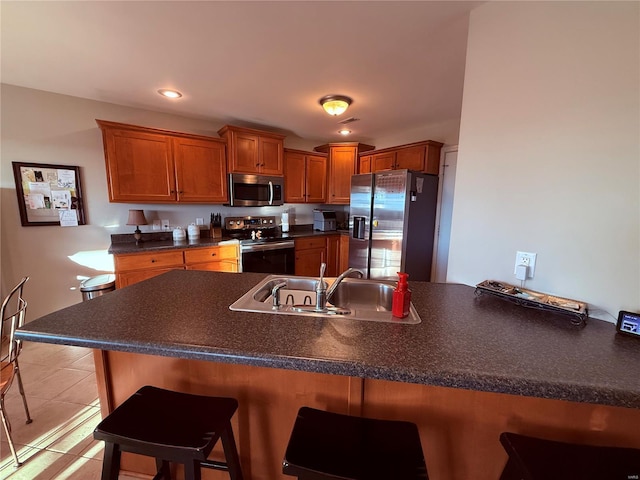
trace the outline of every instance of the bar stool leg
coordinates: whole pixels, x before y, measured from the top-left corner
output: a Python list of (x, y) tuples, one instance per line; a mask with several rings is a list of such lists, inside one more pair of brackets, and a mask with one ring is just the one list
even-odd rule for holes
[(240, 464), (239, 456), (237, 450), (232, 428), (230, 421), (225, 427), (221, 433), (221, 439), (225, 456), (226, 462), (228, 466), (231, 480), (243, 480), (242, 472), (239, 466)]
[(103, 465), (101, 480), (118, 480), (120, 466), (121, 452), (118, 446), (109, 442), (105, 442), (105, 447)]
[(156, 458), (156, 461), (157, 473), (162, 475), (163, 480), (172, 480), (170, 469), (169, 462), (159, 458)]
[(201, 480), (201, 469), (199, 461), (189, 461), (184, 463), (185, 473), (185, 480)]

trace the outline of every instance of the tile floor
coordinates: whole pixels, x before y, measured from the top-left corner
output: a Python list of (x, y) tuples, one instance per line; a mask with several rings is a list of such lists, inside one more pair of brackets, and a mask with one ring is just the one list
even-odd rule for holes
[[(5, 406), (12, 425), (12, 434), (19, 458), (24, 463), (21, 467), (15, 468), (5, 433), (0, 426), (0, 480), (100, 480), (104, 443), (93, 440), (92, 432), (101, 419), (96, 383), (92, 351), (84, 348), (29, 342), (25, 342), (20, 358), (20, 366), (29, 408), (33, 422), (26, 425), (24, 409), (16, 380), (5, 397)], [(121, 474), (119, 480), (134, 480)]]

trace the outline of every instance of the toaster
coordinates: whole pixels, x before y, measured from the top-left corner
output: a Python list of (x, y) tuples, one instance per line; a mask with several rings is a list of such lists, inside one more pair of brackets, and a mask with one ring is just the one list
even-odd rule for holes
[(325, 210), (314, 210), (313, 213), (314, 224), (313, 225), (314, 230), (323, 231), (335, 231), (337, 227), (336, 215), (335, 211)]

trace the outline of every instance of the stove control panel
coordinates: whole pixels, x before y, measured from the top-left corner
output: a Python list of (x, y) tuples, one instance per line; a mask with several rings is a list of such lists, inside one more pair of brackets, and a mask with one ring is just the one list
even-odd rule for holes
[(275, 216), (247, 216), (245, 217), (229, 217), (225, 218), (225, 229), (231, 232), (237, 231), (273, 228), (277, 227)]

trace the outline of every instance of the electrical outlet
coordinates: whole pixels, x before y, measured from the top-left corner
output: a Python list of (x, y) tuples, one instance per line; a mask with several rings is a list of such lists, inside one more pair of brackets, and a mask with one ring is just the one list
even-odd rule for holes
[(163, 219), (161, 220), (162, 226), (162, 230), (165, 231), (171, 231), (169, 221), (168, 219)]
[(537, 254), (535, 253), (522, 252), (518, 251), (516, 255), (516, 258), (514, 270), (514, 276), (517, 272), (517, 265), (524, 265), (528, 266), (528, 273), (527, 278), (532, 278), (534, 277), (536, 261)]

